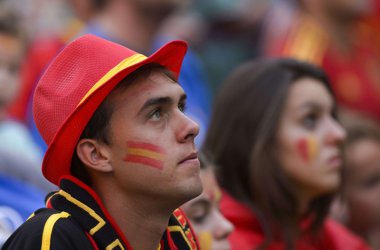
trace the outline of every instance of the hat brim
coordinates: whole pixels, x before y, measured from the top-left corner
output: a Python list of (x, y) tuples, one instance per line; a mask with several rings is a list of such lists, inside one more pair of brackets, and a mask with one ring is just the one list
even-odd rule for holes
[(187, 44), (183, 41), (174, 41), (165, 45), (159, 49), (153, 54), (145, 59), (115, 72), (109, 79), (96, 89), (84, 99), (68, 117), (61, 126), (49, 145), (44, 157), (42, 165), (42, 171), (44, 176), (52, 183), (59, 185), (60, 178), (66, 175), (70, 175), (72, 157), (78, 141), (85, 127), (95, 111), (106, 97), (119, 82), (127, 76), (142, 66), (151, 63), (158, 63), (174, 73), (177, 78), (178, 78), (183, 59), (187, 50)]

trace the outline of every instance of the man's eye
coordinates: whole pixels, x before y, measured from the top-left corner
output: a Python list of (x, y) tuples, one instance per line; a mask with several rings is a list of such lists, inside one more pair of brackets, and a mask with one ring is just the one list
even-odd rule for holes
[(185, 112), (186, 108), (186, 107), (185, 103), (180, 103), (178, 106), (178, 107), (181, 112)]
[(162, 113), (161, 109), (156, 109), (151, 113), (150, 118), (151, 118), (155, 120), (159, 120), (161, 118), (162, 114)]

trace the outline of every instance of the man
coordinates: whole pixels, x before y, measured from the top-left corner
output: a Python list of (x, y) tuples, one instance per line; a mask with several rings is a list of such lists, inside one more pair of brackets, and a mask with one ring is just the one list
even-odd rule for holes
[(183, 113), (186, 100), (183, 90), (176, 81), (186, 49), (186, 43), (178, 41), (169, 43), (148, 58), (122, 46), (92, 35), (85, 35), (71, 43), (56, 57), (38, 83), (34, 97), (33, 109), (37, 126), (48, 146), (42, 167), (45, 178), (60, 186), (60, 190), (49, 197), (46, 208), (39, 210), (5, 242), (4, 249), (65, 249), (198, 249), (193, 233), (178, 206), (201, 193), (202, 186), (199, 174), (199, 162), (193, 141), (199, 131), (198, 126)]

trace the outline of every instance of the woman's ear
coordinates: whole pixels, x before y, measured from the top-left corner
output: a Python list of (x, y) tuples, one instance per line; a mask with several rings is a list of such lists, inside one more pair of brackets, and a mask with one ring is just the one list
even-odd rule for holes
[(83, 162), (83, 164), (92, 169), (96, 171), (107, 172), (112, 172), (112, 167), (110, 163), (110, 152), (108, 146), (103, 143), (99, 143), (97, 140), (84, 138), (86, 139), (81, 139), (78, 143), (76, 147), (77, 154), (79, 159)]

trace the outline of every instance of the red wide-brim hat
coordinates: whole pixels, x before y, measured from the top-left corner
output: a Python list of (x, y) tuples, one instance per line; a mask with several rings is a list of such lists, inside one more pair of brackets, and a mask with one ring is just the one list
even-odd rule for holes
[(76, 145), (85, 127), (97, 108), (116, 85), (128, 75), (140, 67), (149, 63), (158, 63), (174, 73), (177, 78), (187, 49), (187, 44), (183, 41), (174, 41), (166, 44), (149, 57), (145, 56), (123, 46), (92, 35), (84, 35), (66, 46), (51, 63), (40, 80), (34, 93), (33, 108), (34, 118), (38, 129), (48, 146), (42, 165), (42, 171), (45, 177), (57, 186), (61, 177), (70, 174), (71, 162)]

